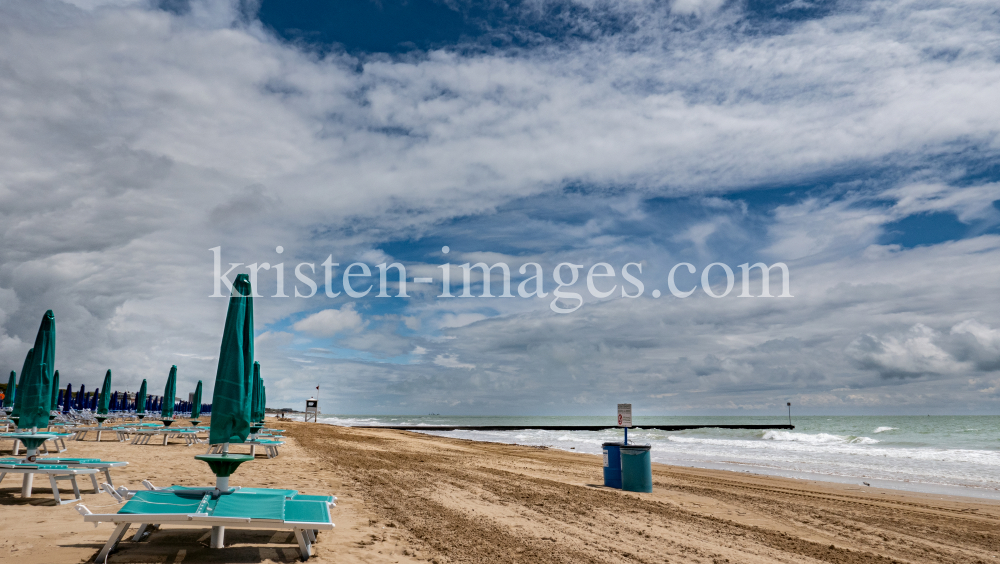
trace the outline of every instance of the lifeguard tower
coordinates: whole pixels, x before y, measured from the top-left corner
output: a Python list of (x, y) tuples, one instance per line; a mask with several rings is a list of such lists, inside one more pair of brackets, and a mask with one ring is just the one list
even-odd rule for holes
[(312, 419), (312, 422), (317, 422), (317, 417), (319, 412), (318, 405), (318, 400), (314, 398), (310, 398), (306, 400), (305, 417), (303, 421), (308, 422)]

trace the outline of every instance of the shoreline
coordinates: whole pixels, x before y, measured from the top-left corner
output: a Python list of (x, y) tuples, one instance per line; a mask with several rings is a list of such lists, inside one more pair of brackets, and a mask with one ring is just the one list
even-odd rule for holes
[[(678, 459), (668, 463), (654, 460), (654, 464), (691, 468), (699, 468), (733, 472), (741, 474), (746, 473), (778, 477), (797, 480), (818, 481), (841, 484), (858, 485), (868, 482), (871, 486), (885, 489), (934, 495), (943, 495), (965, 497), (976, 499), (1000, 500), (1000, 488), (993, 489), (984, 487), (970, 486), (913, 480), (899, 480), (842, 474), (808, 472), (774, 467), (751, 462), (719, 462)], [(469, 440), (476, 442), (530, 446), (542, 446), (570, 453), (584, 454), (583, 451), (571, 449), (555, 444), (533, 445), (492, 438), (471, 438), (467, 436), (459, 437), (448, 435), (446, 431), (407, 429), (409, 431), (449, 439)], [(354, 426), (340, 425), (321, 420), (319, 424), (356, 429), (371, 429), (380, 430), (380, 426)]]
[[(268, 420), (268, 426), (286, 428), (287, 443), (274, 460), (261, 457), (240, 467), (231, 484), (248, 487), (291, 487), (310, 494), (334, 494), (340, 499), (331, 513), (337, 529), (320, 535), (312, 562), (390, 564), (423, 562), (518, 563), (590, 563), (679, 561), (715, 564), (908, 562), (961, 564), (991, 561), (1000, 548), (1000, 502), (975, 498), (937, 495), (729, 471), (653, 464), (654, 492), (648, 495), (603, 488), (600, 456), (549, 448), (474, 441), (416, 433)], [(19, 485), (8, 479), (0, 484), (0, 562), (35, 564), (91, 560), (111, 533), (112, 526), (85, 524), (72, 505), (55, 507), (43, 488), (30, 500), (19, 499)], [(270, 531), (233, 531), (224, 549), (209, 549), (207, 531), (166, 526), (143, 542), (125, 541), (108, 562), (293, 562), (298, 558), (293, 538)], [(70, 442), (66, 456), (84, 455), (131, 462), (128, 468), (112, 474), (116, 484), (136, 488), (144, 478), (156, 484), (207, 485), (214, 479), (204, 464), (193, 459), (205, 447), (179, 444), (134, 446), (105, 438), (104, 442)], [(84, 489), (84, 506), (113, 512), (117, 506), (107, 494), (93, 494)]]

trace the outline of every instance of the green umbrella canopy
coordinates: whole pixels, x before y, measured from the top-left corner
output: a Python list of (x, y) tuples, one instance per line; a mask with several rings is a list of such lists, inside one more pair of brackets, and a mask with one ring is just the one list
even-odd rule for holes
[(4, 407), (13, 407), (16, 391), (17, 382), (16, 381), (16, 373), (12, 369), (8, 382), (4, 402)]
[(201, 409), (203, 390), (203, 384), (201, 380), (199, 380), (196, 387), (192, 404), (191, 413), (191, 419), (198, 419), (201, 414)]
[(23, 376), (17, 400), (20, 405), (20, 413), (19, 428), (23, 429), (48, 427), (49, 422), (50, 406), (56, 338), (54, 313), (50, 310), (43, 316), (31, 356), (31, 365)]
[(32, 347), (27, 353), (15, 390), (15, 398), (11, 415), (11, 417), (19, 417), (21, 409), (21, 395), (24, 378), (31, 364), (34, 351)]
[(266, 388), (262, 382), (261, 401), (261, 422), (263, 423), (265, 419), (266, 413)]
[(111, 396), (111, 387), (112, 373), (110, 369), (108, 369), (104, 378), (98, 402), (97, 413), (99, 415), (106, 415), (109, 413), (109, 409)]
[(145, 406), (147, 391), (147, 381), (144, 379), (136, 396), (136, 414), (145, 414)]
[(262, 411), (263, 411), (261, 399), (262, 381), (260, 374), (260, 363), (255, 361), (253, 367), (252, 393), (251, 406), (251, 418), (253, 422), (258, 422), (262, 420)]
[(58, 403), (59, 381), (59, 372), (60, 371), (56, 370), (53, 376), (53, 380), (51, 390), (50, 402), (49, 407), (50, 411), (59, 409)]
[(169, 419), (173, 417), (174, 413), (174, 406), (176, 399), (176, 386), (177, 368), (175, 364), (171, 368), (164, 391), (161, 410), (161, 416), (164, 418)]
[(254, 359), (253, 344), (254, 334), (252, 288), (247, 274), (239, 274), (234, 282), (221, 345), (216, 378), (213, 394), (209, 444), (234, 443), (244, 442), (249, 434), (250, 428), (252, 392), (252, 378)]

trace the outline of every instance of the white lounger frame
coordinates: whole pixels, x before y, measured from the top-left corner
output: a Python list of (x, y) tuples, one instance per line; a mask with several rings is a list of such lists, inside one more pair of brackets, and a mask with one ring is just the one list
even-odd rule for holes
[[(48, 448), (47, 443), (50, 441), (54, 443), (57, 453), (65, 452), (68, 448), (64, 440), (64, 437), (56, 436), (53, 438), (48, 440), (40, 445), (39, 448), (41, 454), (51, 454), (51, 452)], [(13, 456), (19, 456), (21, 446), (21, 442), (17, 439), (13, 439), (12, 452)], [(0, 437), (0, 439), (12, 439), (12, 437)]]
[[(272, 442), (262, 442), (255, 440), (248, 440), (242, 443), (229, 443), (230, 452), (233, 446), (244, 445), (250, 445), (250, 456), (256, 456), (256, 446), (263, 446), (268, 458), (274, 458), (278, 456), (278, 447), (286, 444), (280, 441)], [(223, 448), (222, 444), (210, 445), (206, 454), (221, 454)]]
[(138, 524), (139, 530), (132, 540), (139, 540), (148, 527), (158, 528), (161, 524), (165, 524), (203, 528), (211, 527), (213, 531), (211, 542), (212, 548), (222, 548), (224, 544), (224, 531), (226, 527), (235, 528), (261, 528), (293, 531), (299, 546), (301, 558), (306, 561), (312, 554), (311, 546), (316, 539), (316, 532), (320, 530), (333, 530), (334, 523), (300, 523), (275, 520), (226, 517), (213, 517), (206, 513), (174, 514), (94, 514), (85, 506), (81, 504), (76, 508), (84, 517), (85, 522), (94, 522), (96, 527), (100, 522), (111, 522), (117, 525), (108, 541), (94, 560), (101, 563), (123, 538), (132, 524)]
[[(9, 474), (20, 474), (27, 479), (27, 475), (42, 474), (48, 476), (55, 501), (59, 505), (77, 502), (82, 500), (79, 486), (76, 480), (77, 475), (90, 475), (94, 483), (94, 492), (98, 493), (97, 481), (95, 476), (99, 470), (84, 468), (74, 469), (54, 468), (50, 469), (36, 468), (0, 467), (0, 483)], [(75, 498), (63, 501), (60, 495), (58, 485), (58, 480), (67, 480), (71, 482)], [(24, 479), (22, 485), (22, 498), (30, 498), (32, 491), (32, 480)]]
[(137, 445), (142, 445), (149, 444), (152, 438), (156, 436), (162, 435), (163, 439), (162, 444), (167, 445), (169, 438), (183, 438), (187, 442), (187, 446), (192, 446), (201, 442), (201, 439), (198, 437), (199, 431), (193, 431), (170, 429), (145, 429), (141, 430), (133, 430), (129, 432), (134, 435), (130, 444)]

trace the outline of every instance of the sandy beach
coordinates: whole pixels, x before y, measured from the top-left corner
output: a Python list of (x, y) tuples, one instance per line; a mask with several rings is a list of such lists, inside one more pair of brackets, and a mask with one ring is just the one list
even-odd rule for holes
[[(279, 422), (289, 432), (279, 457), (244, 464), (231, 480), (234, 485), (296, 488), (305, 493), (338, 495), (339, 501), (332, 514), (337, 529), (320, 535), (313, 563), (388, 562), (671, 562), (726, 563), (995, 562), (1000, 549), (1000, 503), (980, 499), (911, 493), (848, 485), (653, 464), (654, 492), (645, 495), (602, 488), (600, 457), (545, 448), (475, 442), (387, 430), (360, 430), (313, 424)], [(0, 562), (38, 563), (85, 562), (93, 558), (111, 533), (111, 524), (87, 525), (71, 504), (56, 508), (44, 486), (29, 500), (20, 499), (20, 480), (8, 478), (0, 485)], [(299, 556), (294, 540), (287, 532), (230, 530), (225, 549), (209, 550), (207, 530), (166, 527), (139, 544), (126, 540), (108, 562), (292, 562)], [(130, 461), (129, 468), (113, 473), (115, 483), (135, 488), (146, 478), (158, 485), (209, 485), (214, 481), (206, 466), (192, 457), (205, 449), (181, 444), (134, 446), (112, 440), (109, 433), (103, 442), (70, 442), (66, 455)], [(95, 512), (116, 511), (117, 504), (106, 494), (85, 493), (83, 503)]]

